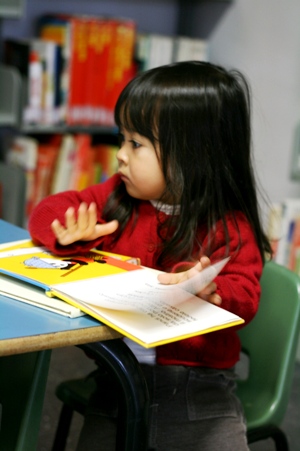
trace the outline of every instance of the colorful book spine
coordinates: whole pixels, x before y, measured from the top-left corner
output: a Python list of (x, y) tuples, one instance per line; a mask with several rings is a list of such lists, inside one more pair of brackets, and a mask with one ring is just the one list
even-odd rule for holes
[(27, 219), (31, 212), (33, 207), (35, 187), (35, 175), (37, 163), (38, 149), (38, 141), (32, 137), (24, 136), (18, 136), (14, 138), (14, 139), (7, 153), (6, 158), (6, 162), (20, 167), (24, 170), (26, 179), (25, 212)]
[(113, 41), (110, 47), (108, 62), (108, 66), (106, 74), (105, 93), (105, 100), (106, 110), (105, 125), (112, 126), (114, 125), (114, 108), (117, 100), (122, 90), (133, 77), (136, 73), (137, 68), (134, 60), (136, 29), (136, 27), (134, 22), (130, 20), (120, 20), (116, 19), (112, 21), (114, 29)]
[(76, 141), (75, 137), (71, 134), (67, 134), (62, 137), (61, 145), (58, 151), (58, 155), (56, 160), (54, 173), (51, 185), (51, 189), (50, 194), (56, 194), (56, 193), (68, 190), (70, 181), (74, 166), (75, 161), (76, 149)]
[(50, 194), (53, 175), (54, 173), (55, 165), (58, 154), (58, 150), (60, 145), (61, 136), (57, 135), (53, 135), (50, 141), (46, 142), (40, 142), (38, 146), (37, 163), (35, 171), (34, 189), (32, 207), (33, 208), (43, 199)]
[(38, 22), (38, 36), (42, 39), (55, 42), (61, 48), (61, 64), (58, 84), (59, 100), (59, 120), (64, 122), (66, 118), (67, 102), (68, 97), (70, 80), (69, 73), (70, 57), (71, 29), (69, 16), (65, 15), (51, 14), (41, 16)]
[(91, 136), (87, 134), (82, 133), (75, 136), (76, 143), (76, 147), (74, 163), (71, 176), (69, 183), (68, 189), (73, 190), (81, 190), (91, 185), (94, 181), (94, 150), (91, 144)]
[(97, 178), (95, 179), (95, 183), (102, 183), (116, 173), (118, 168), (118, 162), (116, 157), (119, 147), (107, 144), (99, 144), (94, 146), (95, 150), (95, 168), (97, 168)]
[(88, 40), (88, 59), (86, 77), (86, 113), (85, 122), (89, 124), (100, 124), (104, 123), (106, 114), (105, 105), (105, 81), (108, 62), (108, 57), (113, 35), (113, 29), (111, 21), (108, 19), (99, 17), (93, 17), (89, 19)]
[(73, 17), (70, 19), (71, 27), (71, 50), (70, 57), (69, 78), (70, 76), (68, 103), (66, 120), (68, 124), (74, 125), (75, 124), (81, 124), (85, 122), (85, 111), (87, 106), (86, 101), (86, 81), (88, 65), (88, 29), (89, 21), (84, 18), (77, 17)]

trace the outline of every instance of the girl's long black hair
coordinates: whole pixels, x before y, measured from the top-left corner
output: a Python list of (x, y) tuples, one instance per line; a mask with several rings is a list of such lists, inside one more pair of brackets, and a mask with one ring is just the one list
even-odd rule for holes
[[(269, 241), (264, 233), (260, 222), (256, 187), (251, 158), (250, 96), (249, 87), (244, 76), (239, 71), (228, 71), (221, 67), (205, 62), (189, 61), (163, 66), (141, 73), (126, 86), (119, 97), (115, 110), (115, 121), (118, 126), (138, 133), (148, 138), (155, 148), (159, 148), (162, 169), (166, 182), (166, 193), (172, 204), (180, 204), (180, 215), (170, 220), (168, 238), (164, 243), (160, 257), (161, 262), (174, 256), (182, 258), (191, 258), (199, 225), (205, 225), (212, 234), (217, 220), (223, 221), (224, 230), (228, 239), (226, 215), (239, 211), (244, 213), (252, 227), (263, 259), (266, 252), (271, 253)], [(116, 217), (121, 225), (120, 234), (134, 211), (137, 200), (129, 197), (122, 182), (107, 202), (104, 214), (107, 221)]]

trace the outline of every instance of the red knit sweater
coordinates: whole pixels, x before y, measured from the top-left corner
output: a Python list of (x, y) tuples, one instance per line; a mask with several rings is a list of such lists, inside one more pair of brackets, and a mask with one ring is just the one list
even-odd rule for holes
[[(98, 205), (98, 221), (102, 222), (101, 215), (108, 196), (120, 180), (117, 174), (103, 184), (90, 187), (80, 192), (70, 191), (47, 197), (34, 209), (29, 222), (29, 230), (33, 240), (38, 244), (42, 244), (52, 251), (62, 255), (76, 254), (97, 246), (103, 250), (140, 258), (142, 265), (158, 269), (164, 269), (157, 266), (158, 251), (157, 246), (160, 242), (157, 232), (159, 216), (162, 220), (165, 214), (157, 211), (149, 201), (140, 201), (138, 209), (138, 217), (133, 230), (131, 220), (118, 241), (112, 246), (112, 236), (102, 237), (92, 242), (79, 242), (63, 247), (58, 244), (52, 231), (50, 225), (55, 218), (64, 224), (64, 215), (68, 207), (72, 206), (76, 208), (83, 201), (89, 204), (93, 201)], [(230, 261), (215, 280), (217, 285), (217, 291), (222, 299), (222, 307), (242, 317), (246, 324), (253, 318), (257, 310), (260, 296), (260, 286), (259, 281), (262, 271), (262, 260), (252, 231), (249, 224), (242, 213), (236, 214), (240, 237), (230, 217), (227, 223), (229, 232), (231, 257)], [(165, 365), (170, 364), (193, 366), (203, 366), (217, 368), (227, 368), (232, 366), (239, 360), (240, 344), (235, 327), (202, 335), (161, 346), (156, 349), (157, 363)], [(225, 237), (221, 224), (217, 224), (216, 235), (216, 244), (213, 252), (210, 256), (212, 262), (216, 261), (225, 256)], [(204, 250), (207, 243), (207, 230), (199, 230), (199, 235), (202, 241)], [(180, 262), (173, 261), (175, 267), (180, 269)], [(242, 244), (238, 250), (240, 239)]]

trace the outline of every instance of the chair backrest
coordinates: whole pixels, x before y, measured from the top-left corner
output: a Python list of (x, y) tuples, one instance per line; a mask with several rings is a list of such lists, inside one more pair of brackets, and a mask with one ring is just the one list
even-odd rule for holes
[(0, 176), (1, 194), (2, 198), (0, 203), (1, 207), (0, 217), (8, 222), (21, 227), (24, 226), (26, 194), (26, 177), (23, 169), (17, 166), (6, 164), (0, 161)]
[(298, 342), (300, 326), (300, 278), (284, 267), (269, 261), (265, 266), (261, 280), (262, 294), (258, 313), (252, 322), (247, 326), (239, 331), (243, 351), (249, 356), (249, 371), (247, 380), (238, 382), (238, 394), (243, 404), (248, 422), (254, 427), (258, 427), (268, 422), (278, 425), (282, 420), (288, 404), (291, 387)]

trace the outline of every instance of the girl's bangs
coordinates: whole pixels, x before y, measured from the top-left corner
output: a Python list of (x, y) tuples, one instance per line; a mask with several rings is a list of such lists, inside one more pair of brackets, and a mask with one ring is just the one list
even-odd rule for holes
[(153, 144), (157, 139), (153, 132), (157, 129), (157, 124), (160, 111), (159, 105), (160, 103), (157, 98), (155, 100), (148, 97), (134, 95), (126, 98), (120, 98), (117, 104), (115, 112), (115, 119), (117, 126), (121, 129), (123, 128), (129, 131), (137, 133), (148, 138)]

